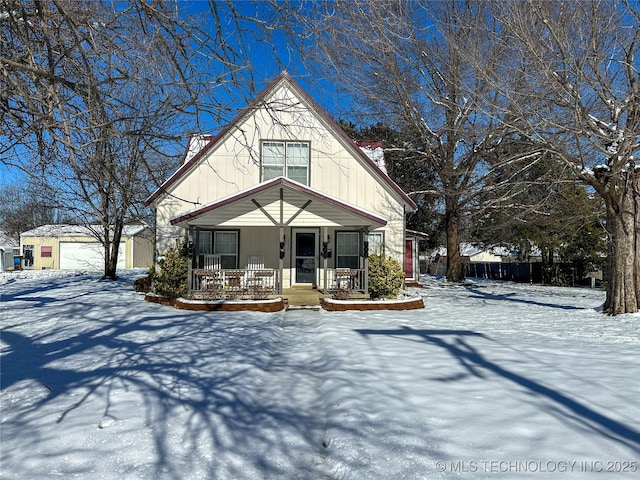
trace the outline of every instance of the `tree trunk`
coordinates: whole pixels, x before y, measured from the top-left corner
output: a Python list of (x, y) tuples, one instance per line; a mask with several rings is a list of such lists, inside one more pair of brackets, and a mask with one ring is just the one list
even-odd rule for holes
[(109, 237), (105, 235), (105, 238), (111, 241), (105, 245), (105, 267), (103, 279), (117, 280), (117, 266), (119, 250), (119, 246), (122, 235), (123, 225), (121, 221), (116, 221), (114, 227), (113, 238), (109, 239)]
[(460, 253), (460, 216), (457, 199), (446, 199), (445, 223), (447, 247), (447, 264), (446, 279), (451, 282), (462, 282), (464, 279), (462, 260)]
[(541, 246), (541, 278), (543, 284), (550, 284), (550, 268), (549, 263), (548, 248), (545, 246)]
[(638, 181), (632, 171), (627, 177), (623, 191), (615, 208), (611, 199), (605, 198), (607, 205), (607, 230), (609, 237), (609, 245), (607, 261), (606, 290), (606, 298), (604, 306), (604, 312), (611, 315), (637, 312), (639, 308), (640, 292), (640, 260), (637, 254), (640, 241), (638, 234), (640, 221), (639, 214)]
[(635, 225), (634, 234), (633, 256), (634, 262), (633, 266), (634, 272), (634, 282), (636, 301), (635, 307), (636, 311), (640, 310), (640, 192), (638, 188), (638, 180), (636, 180), (634, 191), (634, 227)]

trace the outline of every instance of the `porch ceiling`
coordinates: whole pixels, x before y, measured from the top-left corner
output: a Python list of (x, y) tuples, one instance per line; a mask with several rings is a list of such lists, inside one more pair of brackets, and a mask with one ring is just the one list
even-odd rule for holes
[(173, 218), (170, 223), (183, 227), (192, 226), (224, 226), (231, 227), (254, 226), (324, 226), (337, 227), (368, 226), (372, 229), (386, 225), (387, 221), (380, 216), (332, 197), (327, 196), (311, 188), (285, 178), (280, 177), (234, 195), (206, 205)]

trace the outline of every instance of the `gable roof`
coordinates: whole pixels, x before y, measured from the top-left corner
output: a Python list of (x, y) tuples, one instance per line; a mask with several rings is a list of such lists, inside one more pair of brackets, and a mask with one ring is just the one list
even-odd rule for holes
[[(226, 219), (225, 209), (233, 211), (230, 217), (237, 217), (238, 212), (255, 212), (257, 205), (266, 219), (275, 225), (293, 225), (294, 219), (304, 211), (327, 219), (339, 225), (355, 225), (370, 226), (374, 228), (385, 226), (388, 221), (378, 215), (325, 194), (314, 189), (284, 177), (277, 177), (256, 186), (179, 215), (171, 219), (171, 224), (185, 226), (199, 217), (218, 214), (220, 218)], [(296, 211), (293, 215), (287, 214), (287, 218), (283, 218), (283, 210), (280, 205), (284, 202), (291, 203)], [(202, 224), (211, 225), (210, 220), (204, 219)]]
[[(229, 124), (225, 126), (214, 136), (200, 136), (204, 145), (197, 153), (191, 155), (187, 154), (179, 168), (153, 193), (145, 200), (144, 205), (148, 206), (164, 193), (193, 167), (219, 142), (224, 138), (227, 133), (247, 115), (263, 102), (265, 98), (281, 84), (286, 83), (294, 89), (298, 95), (304, 99), (326, 124), (329, 128), (337, 134), (356, 156), (369, 166), (376, 175), (412, 210), (417, 210), (417, 205), (390, 177), (380, 170), (379, 166), (361, 150), (358, 146), (346, 133), (292, 77), (284, 70), (242, 110), (235, 117)], [(192, 146), (190, 141), (188, 149)]]

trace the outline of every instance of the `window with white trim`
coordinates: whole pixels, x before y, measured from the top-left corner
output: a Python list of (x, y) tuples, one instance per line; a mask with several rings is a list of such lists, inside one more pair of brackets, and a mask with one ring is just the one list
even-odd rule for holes
[(262, 146), (261, 171), (263, 181), (269, 180), (279, 176), (283, 176), (308, 186), (310, 149), (308, 143), (302, 142), (268, 141), (263, 141)]
[(369, 246), (368, 249), (368, 255), (384, 255), (384, 236), (383, 232), (369, 232), (368, 237)]
[(197, 250), (198, 255), (206, 254), (210, 254), (212, 250), (212, 236), (210, 231), (198, 231)]
[(359, 268), (360, 236), (358, 232), (336, 232), (336, 268), (348, 268), (357, 269)]
[(213, 254), (220, 254), (221, 264), (221, 268), (228, 269), (238, 268), (238, 231), (214, 231), (214, 237)]
[(220, 254), (221, 268), (226, 269), (231, 269), (238, 268), (238, 231), (198, 231), (197, 255), (214, 254)]

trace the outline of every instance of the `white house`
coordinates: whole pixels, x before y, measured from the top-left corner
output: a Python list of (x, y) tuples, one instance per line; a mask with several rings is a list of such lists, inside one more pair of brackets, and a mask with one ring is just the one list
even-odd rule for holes
[(190, 285), (192, 291), (200, 288), (199, 279), (208, 268), (225, 271), (248, 280), (257, 268), (272, 276), (275, 288), (279, 290), (295, 286), (329, 289), (336, 284), (336, 275), (349, 269), (353, 289), (366, 291), (368, 254), (376, 253), (390, 255), (403, 265), (410, 265), (409, 278), (417, 274), (417, 241), (405, 228), (405, 216), (417, 206), (389, 177), (318, 105), (286, 72), (276, 78), (227, 126), (214, 136), (196, 136), (191, 139), (179, 168), (144, 202), (154, 209), (156, 217), (156, 246), (160, 255), (186, 237), (191, 244)]

